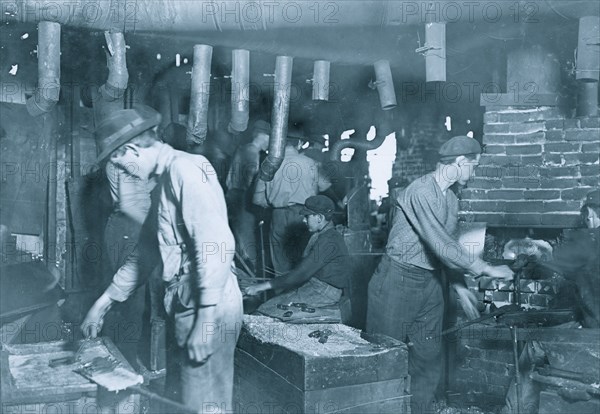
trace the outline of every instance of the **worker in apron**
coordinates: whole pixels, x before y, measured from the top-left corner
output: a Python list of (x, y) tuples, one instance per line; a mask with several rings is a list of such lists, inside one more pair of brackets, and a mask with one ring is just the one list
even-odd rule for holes
[(266, 282), (250, 286), (245, 289), (245, 295), (253, 296), (268, 290), (283, 291), (283, 293), (274, 297), (260, 306), (258, 312), (289, 322), (305, 322), (309, 321), (328, 322), (348, 322), (351, 317), (351, 307), (348, 295), (350, 271), (349, 265), (350, 259), (343, 237), (335, 228), (332, 221), (335, 208), (334, 202), (328, 196), (318, 195), (307, 198), (300, 212), (311, 236), (298, 266), (285, 275)]

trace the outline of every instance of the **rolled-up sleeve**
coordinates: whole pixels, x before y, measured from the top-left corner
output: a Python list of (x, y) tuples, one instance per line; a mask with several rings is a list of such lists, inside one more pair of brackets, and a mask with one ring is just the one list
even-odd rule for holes
[(178, 160), (172, 166), (170, 172), (172, 191), (176, 198), (181, 210), (182, 223), (176, 225), (182, 226), (189, 237), (189, 254), (193, 256), (198, 297), (197, 303), (201, 306), (210, 306), (215, 305), (220, 301), (223, 289), (229, 275), (235, 249), (235, 243), (228, 225), (226, 209), (221, 189), (215, 177), (210, 177), (201, 169), (191, 162), (184, 160)]

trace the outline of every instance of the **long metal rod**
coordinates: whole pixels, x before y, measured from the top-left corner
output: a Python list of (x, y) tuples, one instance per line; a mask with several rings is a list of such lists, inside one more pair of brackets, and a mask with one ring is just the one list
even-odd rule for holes
[(517, 414), (520, 414), (521, 395), (520, 380), (519, 359), (518, 346), (518, 342), (517, 327), (515, 326), (510, 327), (513, 338), (513, 353), (515, 364), (515, 382), (516, 396), (517, 402), (516, 404)]

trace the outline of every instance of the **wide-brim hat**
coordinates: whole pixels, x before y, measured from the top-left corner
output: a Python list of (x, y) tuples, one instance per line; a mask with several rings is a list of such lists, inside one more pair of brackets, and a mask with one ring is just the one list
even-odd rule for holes
[(158, 125), (161, 120), (161, 116), (157, 111), (150, 107), (146, 106), (138, 106), (131, 109), (118, 110), (111, 113), (103, 120), (99, 123), (94, 132), (98, 154), (96, 162), (99, 163), (103, 161), (116, 149), (141, 133)]

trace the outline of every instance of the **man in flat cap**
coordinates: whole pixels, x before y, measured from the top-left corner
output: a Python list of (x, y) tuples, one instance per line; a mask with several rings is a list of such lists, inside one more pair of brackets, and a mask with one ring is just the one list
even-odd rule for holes
[[(443, 144), (439, 151), (440, 158), (435, 171), (417, 179), (400, 192), (393, 202), (393, 207), (397, 209), (389, 236), (385, 255), (370, 281), (368, 291), (367, 331), (387, 335), (413, 344), (409, 349), (409, 373), (411, 377), (411, 407), (413, 413), (431, 413), (433, 399), (441, 374), (440, 352), (444, 302), (439, 273), (442, 266), (468, 273), (473, 276), (484, 275), (499, 279), (511, 279), (514, 273), (506, 266), (492, 266), (471, 254), (465, 247), (459, 244), (454, 235), (457, 226), (458, 212), (458, 199), (449, 188), (456, 183), (463, 185), (470, 179), (479, 161), (481, 148), (477, 140), (464, 136), (456, 136)], [(471, 314), (476, 313), (474, 295), (461, 285), (454, 285), (463, 306)]]
[(150, 107), (145, 110), (128, 109), (115, 112), (110, 128), (104, 129), (99, 140), (101, 148), (98, 162), (108, 158), (117, 166), (128, 167), (131, 174), (141, 179), (156, 177), (158, 183), (153, 193), (152, 206), (141, 230), (138, 248), (115, 274), (112, 283), (90, 309), (82, 325), (85, 336), (95, 337), (102, 326), (104, 316), (114, 302), (124, 302), (150, 274), (141, 270), (156, 258), (162, 259), (162, 278), (165, 284), (164, 306), (168, 316), (169, 332), (167, 355), (167, 384), (179, 391), (182, 402), (198, 412), (227, 412), (231, 411), (233, 382), (233, 356), (242, 321), (242, 297), (232, 267), (235, 248), (234, 238), (227, 223), (227, 212), (223, 192), (212, 167), (205, 157), (178, 151), (157, 140), (154, 130), (145, 128), (148, 119), (157, 115)]
[(290, 130), (287, 137), (283, 161), (271, 180), (267, 182), (258, 178), (253, 198), (254, 205), (272, 209), (271, 223), (269, 235), (269, 240), (271, 259), (275, 273), (281, 275), (291, 270), (301, 257), (303, 241), (300, 236), (303, 230), (302, 216), (298, 214), (302, 210), (304, 201), (308, 198), (326, 190), (331, 187), (331, 182), (320, 170), (317, 162), (298, 152), (304, 139), (302, 131), (296, 128)]
[(227, 176), (226, 183), (227, 190), (226, 197), (232, 230), (236, 240), (236, 248), (241, 257), (248, 261), (255, 270), (257, 263), (257, 242), (256, 238), (257, 222), (256, 209), (252, 202), (257, 175), (260, 167), (260, 155), (268, 150), (271, 129), (270, 124), (262, 120), (257, 120), (252, 126), (252, 141), (239, 146), (235, 153)]
[[(245, 291), (246, 295), (255, 295), (266, 290), (286, 291), (282, 295), (276, 296), (261, 306), (258, 311), (284, 320), (329, 318), (330, 321), (349, 323), (351, 319), (351, 310), (349, 294), (350, 257), (343, 236), (336, 230), (332, 220), (335, 210), (335, 205), (332, 199), (324, 195), (317, 195), (307, 198), (299, 214), (311, 234), (311, 238), (304, 250), (302, 260), (295, 268), (285, 275), (275, 278), (270, 281), (247, 287)], [(299, 312), (288, 318), (282, 318), (284, 312), (279, 303), (304, 303), (313, 310), (310, 314)]]

